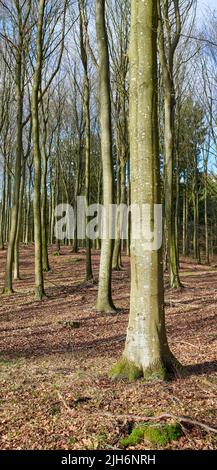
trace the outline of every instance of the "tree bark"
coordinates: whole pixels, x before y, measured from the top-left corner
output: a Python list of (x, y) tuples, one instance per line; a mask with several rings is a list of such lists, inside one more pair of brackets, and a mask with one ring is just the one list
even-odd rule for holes
[[(90, 85), (88, 73), (87, 40), (88, 42), (87, 33), (87, 20), (85, 7), (84, 0), (80, 0), (80, 43), (81, 55), (84, 72), (84, 100), (85, 122), (85, 198), (86, 210), (89, 206), (90, 200), (90, 140), (91, 136), (90, 121)], [(91, 254), (91, 241), (86, 233), (86, 280), (89, 281), (93, 279), (92, 267)], [(88, 217), (86, 220), (86, 226), (88, 223)]]
[(39, 7), (37, 27), (37, 39), (36, 54), (37, 54), (33, 85), (32, 96), (32, 104), (31, 108), (32, 112), (32, 127), (33, 143), (34, 165), (34, 202), (33, 206), (34, 210), (34, 230), (35, 252), (35, 296), (36, 300), (41, 300), (45, 297), (42, 260), (42, 243), (41, 220), (41, 201), (40, 197), (41, 185), (41, 157), (39, 135), (39, 104), (38, 97), (41, 84), (42, 62), (43, 25), (45, 5), (45, 0), (40, 0)]
[[(157, 77), (157, 18), (156, 3), (151, 0), (132, 0), (132, 12), (130, 58), (130, 138), (131, 160), (131, 204), (137, 204), (141, 208), (143, 204), (148, 204), (152, 215), (154, 213), (154, 204), (161, 204), (159, 156)], [(146, 378), (164, 378), (169, 373), (173, 373), (178, 367), (177, 362), (171, 353), (168, 346), (165, 327), (163, 273), (162, 248), (158, 250), (147, 248), (143, 237), (138, 239), (132, 237), (131, 250), (131, 290), (130, 315), (126, 342), (123, 356), (111, 372), (113, 377), (126, 376), (132, 380), (142, 376)], [(133, 211), (132, 216), (132, 227), (135, 222), (135, 215)]]
[[(16, 126), (16, 130), (17, 134), (16, 139), (16, 155), (14, 173), (13, 196), (11, 215), (9, 236), (7, 254), (5, 273), (4, 289), (4, 293), (9, 294), (13, 292), (13, 284), (12, 275), (14, 256), (14, 250), (16, 238), (19, 208), (20, 185), (21, 175), (21, 166), (23, 147), (22, 141), (23, 133), (23, 125), (22, 121), (23, 115), (23, 100), (22, 77), (22, 38), (21, 36), (19, 48), (17, 53), (16, 64), (16, 105), (17, 109)], [(8, 212), (10, 209), (8, 206)], [(8, 214), (9, 217), (9, 211)]]
[(106, 227), (109, 216), (109, 208), (113, 203), (113, 172), (112, 149), (112, 137), (111, 114), (110, 83), (110, 69), (109, 64), (108, 41), (105, 20), (105, 0), (96, 0), (96, 21), (97, 39), (99, 52), (99, 56), (100, 106), (101, 141), (102, 164), (103, 172), (103, 203), (104, 207), (103, 230), (103, 237), (101, 251), (98, 296), (96, 307), (98, 311), (107, 312), (114, 312), (115, 310), (112, 298), (111, 286), (112, 268), (113, 240), (106, 233)]

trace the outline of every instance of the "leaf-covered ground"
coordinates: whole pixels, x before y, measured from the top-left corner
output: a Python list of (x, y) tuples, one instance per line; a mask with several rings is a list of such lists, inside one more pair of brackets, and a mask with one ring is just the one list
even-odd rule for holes
[[(41, 303), (34, 302), (34, 283), (33, 246), (21, 249), (21, 280), (15, 284), (16, 294), (9, 296), (0, 296), (0, 449), (119, 449), (121, 438), (127, 436), (134, 422), (128, 418), (130, 414), (141, 417), (156, 416), (165, 412), (194, 419), (217, 428), (217, 412), (216, 407), (217, 389), (217, 271), (215, 267), (196, 266), (188, 260), (181, 260), (181, 279), (186, 289), (179, 291), (166, 290), (166, 317), (169, 342), (172, 350), (186, 368), (186, 377), (169, 383), (139, 381), (135, 383), (110, 381), (107, 374), (123, 349), (128, 319), (130, 278), (129, 260), (124, 259), (125, 270), (113, 275), (114, 300), (119, 309), (117, 315), (98, 314), (94, 309), (98, 285), (84, 283), (85, 253), (73, 255), (68, 248), (64, 248), (60, 257), (54, 257), (55, 248), (51, 249), (50, 258), (52, 271), (44, 276), (48, 299)], [(216, 434), (207, 432), (198, 426), (185, 424), (183, 437), (167, 445), (167, 449), (216, 449)], [(2, 289), (5, 253), (0, 253), (0, 289)], [(95, 279), (98, 273), (99, 254), (94, 251), (93, 256)], [(135, 448), (149, 449), (150, 445), (145, 441)], [(79, 322), (79, 329), (72, 328), (72, 321)]]

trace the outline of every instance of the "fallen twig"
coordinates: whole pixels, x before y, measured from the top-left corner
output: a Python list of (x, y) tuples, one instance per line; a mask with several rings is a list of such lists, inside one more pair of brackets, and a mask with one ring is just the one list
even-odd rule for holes
[[(172, 414), (166, 413), (164, 413), (160, 415), (155, 417), (143, 417), (135, 415), (114, 415), (118, 419), (124, 419), (138, 421), (136, 422), (143, 421), (159, 421), (163, 419), (172, 419), (175, 421), (179, 421), (179, 422), (191, 424), (195, 426), (198, 426), (204, 429), (209, 432), (213, 432), (217, 434), (217, 429), (193, 419), (181, 416), (177, 416)], [(110, 413), (106, 413), (102, 416), (115, 417)]]
[[(118, 419), (131, 420), (138, 422), (150, 422), (150, 421), (154, 422), (159, 421), (165, 419), (172, 419), (181, 423), (185, 423), (200, 427), (208, 432), (216, 433), (217, 435), (217, 428), (214, 428), (199, 421), (191, 419), (191, 418), (181, 416), (177, 416), (169, 413), (162, 413), (161, 415), (153, 417), (141, 416), (129, 414), (125, 415), (121, 414), (103, 413), (101, 414), (105, 417), (106, 417)], [(57, 392), (58, 396), (60, 400), (63, 404), (65, 409), (75, 416), (73, 411), (67, 404), (60, 392)], [(98, 413), (91, 413), (91, 415), (95, 415), (99, 416), (100, 412), (96, 412)]]

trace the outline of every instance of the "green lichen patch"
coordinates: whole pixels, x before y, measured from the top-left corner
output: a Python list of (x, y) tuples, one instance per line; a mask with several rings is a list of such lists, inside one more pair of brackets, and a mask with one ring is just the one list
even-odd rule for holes
[(152, 424), (148, 423), (141, 423), (139, 426), (135, 427), (129, 436), (120, 440), (120, 444), (124, 447), (135, 446), (139, 444), (143, 441), (147, 441), (153, 445), (157, 447), (164, 447), (172, 441), (178, 440), (182, 435), (182, 429), (180, 423), (175, 423), (156, 426)]

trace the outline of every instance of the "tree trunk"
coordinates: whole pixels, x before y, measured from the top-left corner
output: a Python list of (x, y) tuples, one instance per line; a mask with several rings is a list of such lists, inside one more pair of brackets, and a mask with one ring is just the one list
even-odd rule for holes
[(193, 192), (192, 197), (193, 195), (193, 200), (194, 220), (194, 232), (193, 237), (194, 257), (196, 263), (200, 264), (200, 257), (199, 236), (199, 204), (198, 183), (198, 171), (197, 154), (197, 150), (195, 149), (194, 170), (194, 177)]
[(38, 96), (41, 84), (42, 62), (43, 32), (43, 24), (45, 5), (45, 0), (40, 0), (37, 27), (37, 43), (36, 50), (37, 54), (32, 93), (32, 127), (33, 143), (34, 165), (34, 202), (33, 206), (34, 210), (34, 230), (35, 252), (35, 296), (36, 300), (42, 300), (45, 295), (44, 288), (43, 270), (42, 261), (42, 242), (41, 219), (41, 202), (40, 198), (41, 184), (41, 157), (39, 135), (39, 107)]
[(168, 243), (168, 253), (169, 275), (170, 288), (177, 288), (181, 285), (179, 277), (178, 262), (177, 250), (176, 245), (175, 222), (173, 202), (174, 201), (173, 180), (174, 156), (174, 101), (172, 88), (166, 92), (165, 97), (165, 214), (167, 227)]
[[(130, 62), (130, 136), (131, 158), (131, 202), (142, 208), (143, 204), (148, 204), (152, 215), (154, 213), (154, 206), (161, 203), (160, 184), (159, 151), (157, 99), (157, 18), (156, 3), (151, 0), (132, 0), (132, 12)], [(179, 365), (169, 350), (166, 335), (164, 311), (164, 298), (162, 248), (156, 249), (146, 246), (144, 235), (137, 239), (132, 232), (131, 255), (131, 291), (130, 314), (126, 343), (123, 356), (111, 372), (112, 377), (125, 376), (132, 380), (142, 376), (149, 378), (164, 377), (169, 373), (173, 373)], [(136, 223), (135, 214), (133, 211), (132, 216), (132, 226)]]
[(208, 214), (208, 189), (207, 185), (208, 181), (208, 154), (207, 157), (203, 157), (205, 158), (204, 165), (204, 179), (205, 177), (204, 186), (204, 211), (205, 231), (205, 250), (206, 264), (209, 265), (210, 263), (210, 259), (209, 252), (210, 254), (209, 245), (209, 233)]
[[(86, 30), (87, 26), (86, 10), (85, 9), (84, 0), (81, 0), (80, 7), (80, 41), (81, 55), (84, 72), (84, 100), (85, 122), (85, 187), (85, 197), (86, 211), (89, 206), (90, 200), (90, 140), (91, 136), (90, 121), (90, 86), (88, 74), (87, 44), (88, 43), (87, 32)], [(92, 267), (91, 256), (91, 241), (86, 233), (86, 280), (89, 281), (93, 279)], [(86, 222), (86, 227), (89, 221), (87, 217)]]
[(2, 193), (1, 198), (0, 217), (0, 250), (4, 250), (5, 230), (5, 206), (6, 186), (6, 156), (4, 155), (3, 175), (2, 178)]
[[(14, 250), (16, 238), (19, 208), (20, 185), (21, 175), (21, 165), (23, 148), (22, 147), (23, 123), (22, 124), (23, 110), (23, 102), (22, 79), (22, 60), (21, 56), (17, 58), (16, 92), (17, 112), (16, 130), (17, 128), (16, 147), (16, 156), (14, 172), (13, 197), (9, 237), (6, 264), (5, 272), (4, 293), (9, 294), (13, 292), (13, 286), (12, 275), (14, 256)], [(10, 206), (8, 206), (8, 225), (10, 218)]]
[(44, 108), (42, 102), (42, 156), (43, 168), (41, 188), (41, 219), (42, 241), (42, 260), (43, 272), (49, 272), (50, 270), (48, 255), (48, 247), (47, 224), (47, 158), (46, 149), (47, 135), (47, 131), (46, 127), (47, 125)]
[(187, 244), (186, 221), (187, 209), (186, 192), (186, 183), (184, 180), (183, 187), (183, 215), (182, 230), (183, 228), (182, 235), (182, 240), (183, 238), (182, 247), (182, 252), (184, 257), (186, 257), (187, 253)]
[(25, 235), (25, 245), (28, 245), (29, 241), (30, 229), (30, 223), (31, 205), (31, 164), (28, 169), (28, 191), (26, 197), (27, 201), (26, 214), (26, 218)]
[(98, 311), (109, 312), (115, 311), (112, 299), (111, 287), (112, 265), (113, 241), (106, 232), (106, 228), (109, 218), (109, 209), (113, 202), (113, 172), (112, 149), (112, 137), (111, 114), (110, 83), (109, 57), (108, 48), (108, 41), (105, 20), (105, 0), (96, 0), (96, 20), (97, 38), (99, 53), (100, 106), (101, 141), (102, 162), (103, 174), (103, 201), (104, 207), (103, 230), (103, 237), (101, 251), (98, 296), (96, 307)]
[(23, 209), (23, 198), (24, 194), (25, 178), (25, 161), (23, 157), (22, 171), (19, 200), (19, 208), (17, 224), (17, 230), (15, 243), (14, 252), (14, 280), (20, 280), (19, 263), (19, 250), (20, 236), (22, 223)]
[[(121, 269), (121, 239), (122, 227), (120, 215), (119, 211), (117, 215), (116, 226), (116, 237), (114, 246), (113, 255), (112, 266), (113, 270), (118, 271)], [(118, 204), (122, 204), (121, 205), (126, 203), (125, 198), (125, 171), (126, 167), (124, 158), (120, 158), (120, 197), (118, 201)]]

